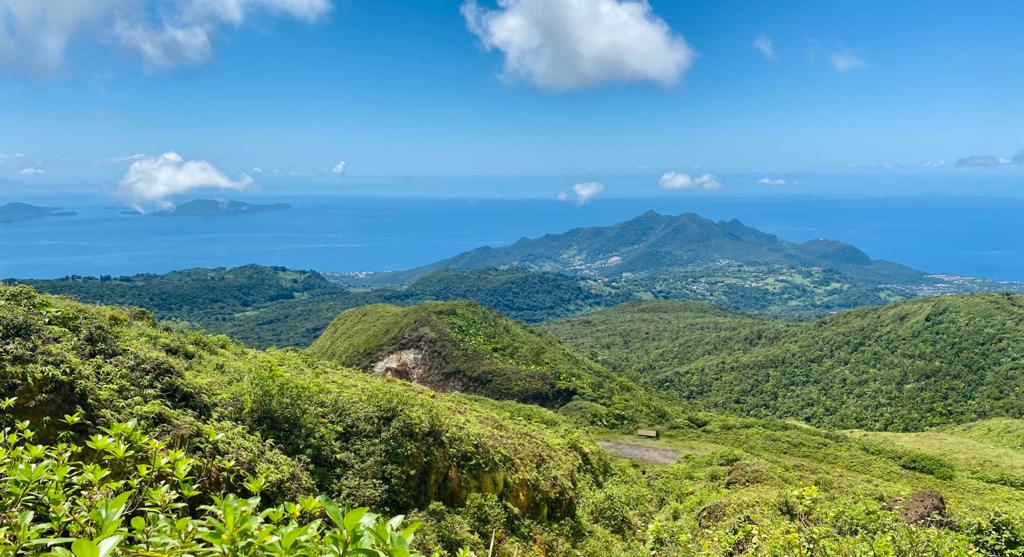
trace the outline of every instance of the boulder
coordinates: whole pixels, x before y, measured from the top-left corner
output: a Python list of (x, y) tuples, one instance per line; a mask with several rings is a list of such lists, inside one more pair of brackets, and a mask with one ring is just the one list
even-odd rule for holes
[(950, 525), (943, 496), (936, 490), (930, 489), (912, 493), (906, 498), (895, 497), (889, 501), (888, 507), (893, 510), (897, 510), (907, 523), (926, 526), (943, 527)]

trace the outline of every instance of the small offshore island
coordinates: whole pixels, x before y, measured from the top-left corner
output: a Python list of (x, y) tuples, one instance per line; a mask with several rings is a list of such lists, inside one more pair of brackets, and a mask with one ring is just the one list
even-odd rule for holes
[(145, 214), (164, 217), (215, 217), (232, 215), (262, 213), (288, 210), (292, 208), (289, 203), (254, 204), (233, 200), (224, 201), (204, 199), (196, 199), (168, 209), (146, 213), (136, 210), (125, 210), (124, 214), (138, 215)]
[(0, 206), (0, 223), (9, 223), (21, 221), (51, 217), (64, 217), (78, 215), (75, 212), (62, 210), (61, 208), (37, 206), (19, 202), (12, 202)]

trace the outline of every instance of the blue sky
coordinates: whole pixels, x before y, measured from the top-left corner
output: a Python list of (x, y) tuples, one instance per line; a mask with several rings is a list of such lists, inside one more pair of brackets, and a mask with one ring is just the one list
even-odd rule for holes
[[(767, 173), (849, 169), (851, 164), (911, 167), (973, 155), (1012, 156), (1024, 147), (1024, 2), (902, 2), (864, 1), (694, 2), (651, 0), (633, 35), (595, 54), (610, 33), (583, 8), (556, 16), (529, 12), (583, 0), (551, 0), (542, 8), (533, 0), (479, 0), (477, 26), (462, 1), (296, 0), (286, 9), (284, 0), (97, 0), (96, 10), (41, 29), (40, 13), (26, 13), (24, 0), (0, 0), (0, 178), (32, 183), (83, 182), (124, 186), (131, 156), (177, 152), (183, 161), (155, 160), (149, 169), (181, 171), (187, 161), (205, 162), (210, 168), (189, 168), (227, 187), (242, 186), (244, 172), (257, 183), (304, 178), (327, 181), (362, 175), (595, 175), (661, 172)], [(196, 32), (207, 50), (171, 44), (158, 31), (171, 24)], [(499, 19), (510, 12), (541, 28), (548, 23), (560, 30), (531, 29), (523, 36), (508, 36)], [(66, 40), (66, 48), (42, 58), (30, 37), (40, 33)], [(549, 41), (547, 63), (515, 52), (524, 42)], [(37, 10), (61, 10), (62, 0), (35, 0)], [(590, 0), (621, 9), (619, 0)], [(345, 160), (344, 174), (329, 172)]]

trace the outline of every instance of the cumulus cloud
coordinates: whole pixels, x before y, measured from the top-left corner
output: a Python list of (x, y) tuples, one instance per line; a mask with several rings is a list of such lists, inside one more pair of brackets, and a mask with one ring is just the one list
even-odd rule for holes
[(841, 73), (845, 73), (853, 70), (862, 69), (867, 67), (867, 63), (862, 57), (850, 50), (846, 50), (833, 54), (830, 58), (830, 63), (835, 70)]
[(45, 171), (41, 169), (32, 167), (28, 167), (21, 170), (19, 175), (26, 176), (31, 176), (40, 175), (45, 173)]
[(148, 0), (0, 0), (0, 68), (26, 70), (38, 73), (48, 73), (60, 67), (70, 44), (77, 40), (90, 40), (102, 43), (116, 43), (141, 56), (147, 68), (160, 69), (179, 64), (198, 64), (212, 56), (214, 40), (222, 28), (241, 26), (257, 12), (286, 16), (305, 21), (313, 21), (331, 11), (331, 0), (179, 0), (163, 2)]
[(585, 183), (574, 184), (573, 189), (578, 203), (583, 204), (588, 203), (593, 198), (604, 191), (605, 187), (602, 183), (596, 182), (589, 182)]
[(712, 173), (706, 173), (695, 176), (674, 171), (670, 171), (663, 174), (660, 178), (658, 184), (662, 189), (671, 190), (686, 190), (690, 189), (707, 190), (713, 190), (721, 188), (723, 185)]
[(785, 185), (787, 180), (780, 178), (774, 178), (764, 177), (757, 180), (757, 184), (764, 185)]
[(261, 174), (265, 171), (259, 166), (253, 166), (250, 171), (253, 174)]
[(347, 161), (340, 161), (329, 171), (333, 175), (340, 175), (344, 173), (347, 165)]
[[(604, 191), (605, 187), (601, 182), (587, 182), (585, 183), (577, 183), (572, 188), (575, 199), (578, 204), (586, 204), (599, 194)], [(573, 198), (569, 193), (563, 191), (557, 194), (556, 200), (565, 202)]]
[(196, 161), (183, 159), (177, 152), (168, 152), (158, 156), (145, 157), (132, 163), (127, 172), (121, 179), (115, 191), (116, 195), (132, 205), (136, 210), (143, 211), (150, 206), (165, 207), (170, 205), (166, 198), (175, 195), (202, 188), (214, 188), (234, 190), (243, 190), (253, 185), (252, 177), (242, 173), (237, 180), (231, 178), (208, 162), (201, 160)]
[(486, 49), (497, 49), (504, 54), (504, 76), (509, 79), (523, 79), (542, 89), (551, 90), (581, 89), (605, 82), (653, 81), (664, 86), (674, 85), (694, 61), (696, 54), (682, 37), (674, 33), (664, 21), (656, 16), (646, 0), (498, 0), (497, 10), (482, 8), (473, 0), (466, 0), (461, 9), (469, 30), (477, 35)]
[(755, 38), (752, 47), (759, 51), (764, 58), (770, 60), (774, 60), (778, 57), (771, 37), (764, 34), (762, 34)]

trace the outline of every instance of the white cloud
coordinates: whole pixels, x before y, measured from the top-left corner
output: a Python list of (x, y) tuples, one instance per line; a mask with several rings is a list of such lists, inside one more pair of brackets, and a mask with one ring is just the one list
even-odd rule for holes
[(586, 203), (599, 194), (604, 191), (605, 187), (602, 183), (596, 182), (589, 182), (585, 183), (574, 184), (573, 189), (578, 203), (582, 204)]
[(761, 53), (764, 58), (770, 60), (774, 60), (778, 57), (772, 40), (769, 36), (762, 34), (755, 38), (752, 46)]
[(253, 166), (250, 171), (253, 174), (261, 174), (264, 172), (262, 168), (258, 166)]
[(658, 184), (662, 189), (673, 190), (697, 189), (710, 190), (720, 189), (723, 185), (712, 173), (706, 173), (695, 176), (674, 171), (670, 171), (663, 174), (660, 178)]
[(586, 204), (599, 194), (604, 191), (605, 187), (602, 183), (596, 182), (587, 182), (585, 183), (578, 183), (573, 186), (573, 191), (575, 195), (577, 203), (581, 204)]
[(169, 205), (167, 197), (202, 188), (214, 188), (236, 190), (243, 190), (254, 184), (252, 178), (244, 173), (235, 181), (208, 162), (201, 160), (188, 162), (175, 152), (168, 152), (158, 156), (147, 157), (133, 162), (115, 190), (115, 194), (142, 212), (146, 206), (156, 205), (163, 207)]
[(339, 161), (329, 172), (334, 175), (340, 175), (344, 173), (347, 165), (347, 161)]
[(49, 73), (60, 67), (71, 44), (78, 40), (90, 40), (101, 43), (117, 43), (141, 56), (149, 69), (160, 69), (179, 64), (196, 64), (207, 60), (212, 54), (214, 40), (224, 26), (239, 27), (255, 13), (264, 12), (274, 15), (282, 15), (312, 22), (330, 11), (332, 0), (180, 0), (159, 2), (152, 0), (0, 0), (0, 68), (25, 70), (37, 73)]
[(757, 184), (764, 185), (785, 185), (787, 180), (780, 178), (774, 178), (764, 177), (757, 180)]
[(148, 155), (141, 153), (137, 153), (132, 155), (108, 157), (108, 158), (99, 159), (94, 162), (97, 164), (105, 164), (129, 162), (139, 160), (146, 157)]
[(867, 68), (867, 63), (862, 57), (850, 50), (845, 50), (834, 54), (830, 58), (830, 62), (833, 68), (838, 72), (843, 73), (859, 69)]
[(31, 176), (40, 175), (45, 173), (45, 171), (41, 169), (32, 167), (28, 167), (21, 170), (19, 175), (26, 176)]
[(498, 0), (498, 9), (481, 8), (474, 0), (466, 0), (461, 9), (469, 30), (478, 36), (485, 48), (501, 50), (505, 57), (504, 76), (510, 79), (522, 78), (542, 89), (553, 90), (580, 89), (606, 82), (652, 81), (665, 86), (674, 85), (695, 60), (696, 54), (681, 36), (674, 33), (664, 21), (655, 15), (646, 0)]
[(570, 200), (570, 196), (567, 192), (561, 191), (563, 192), (559, 192), (556, 196), (556, 200), (560, 201), (561, 202), (566, 202)]
[(21, 153), (16, 152), (14, 153), (0, 153), (0, 165), (10, 163), (18, 160), (25, 156)]

